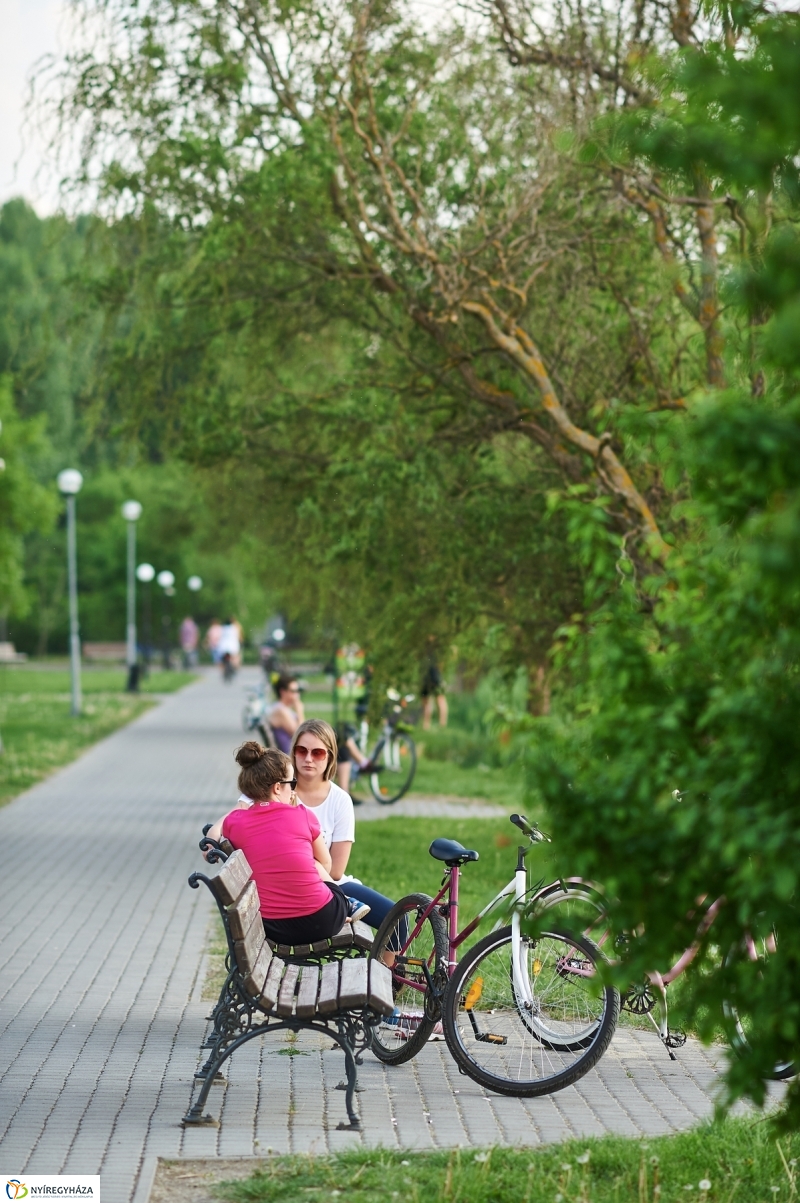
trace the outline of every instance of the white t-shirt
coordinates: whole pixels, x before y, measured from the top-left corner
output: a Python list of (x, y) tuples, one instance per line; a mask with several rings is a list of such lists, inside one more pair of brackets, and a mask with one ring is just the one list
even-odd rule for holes
[[(320, 805), (306, 807), (313, 812), (320, 824), (322, 835), (328, 849), (333, 842), (346, 841), (355, 842), (355, 823), (354, 808), (350, 795), (332, 781), (327, 798)], [(302, 801), (298, 796), (298, 801), (304, 805)]]
[(241, 646), (238, 631), (234, 625), (230, 624), (222, 625), (219, 638), (215, 650), (221, 655), (227, 654), (234, 655), (240, 654)]

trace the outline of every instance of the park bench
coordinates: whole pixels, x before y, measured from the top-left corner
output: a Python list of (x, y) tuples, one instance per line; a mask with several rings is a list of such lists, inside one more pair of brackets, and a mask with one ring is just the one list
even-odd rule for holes
[(357, 1083), (356, 1059), (370, 1044), (374, 1027), (393, 1011), (391, 976), (388, 967), (368, 958), (374, 934), (364, 923), (347, 924), (329, 940), (292, 947), (274, 944), (265, 938), (256, 885), (249, 865), (241, 849), (226, 855), (224, 848), (205, 837), (200, 846), (215, 863), (208, 873), (194, 872), (188, 882), (193, 889), (203, 882), (215, 897), (227, 938), (227, 977), (211, 1016), (213, 1027), (202, 1047), (209, 1049), (207, 1060), (195, 1076), (202, 1084), (198, 1095), (183, 1120), (184, 1125), (218, 1125), (218, 1121), (203, 1112), (212, 1084), (225, 1081), (219, 1069), (232, 1053), (253, 1038), (282, 1030), (319, 1032), (333, 1039), (344, 1051), (346, 1073), (345, 1102), (349, 1123), (339, 1123), (338, 1128), (360, 1128), (353, 1101)]

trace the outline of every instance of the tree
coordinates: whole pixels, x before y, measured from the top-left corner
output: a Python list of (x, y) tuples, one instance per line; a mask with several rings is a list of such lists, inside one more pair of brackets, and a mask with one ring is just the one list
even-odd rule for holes
[[(800, 655), (798, 545), (800, 497), (798, 466), (800, 273), (797, 90), (800, 77), (800, 17), (745, 7), (730, 11), (728, 34), (709, 46), (685, 48), (677, 57), (666, 98), (617, 125), (618, 140), (675, 188), (702, 164), (713, 194), (728, 196), (727, 208), (741, 219), (745, 264), (723, 284), (730, 320), (729, 387), (695, 402), (692, 419), (670, 453), (691, 482), (692, 499), (683, 510), (692, 535), (671, 557), (652, 614), (643, 613), (631, 588), (606, 604), (594, 627), (573, 643), (579, 685), (539, 752), (536, 773), (576, 872), (607, 881), (621, 925), (645, 933), (622, 951), (622, 976), (631, 978), (666, 961), (695, 937), (698, 896), (725, 898), (719, 917), (702, 941), (706, 973), (697, 976), (686, 1008), (708, 1033), (723, 997), (732, 995), (753, 1026), (752, 1049), (727, 1074), (732, 1097), (745, 1093), (763, 1101), (763, 1072), (780, 1059), (800, 1059), (800, 952), (797, 919), (800, 766), (796, 733)], [(777, 951), (760, 964), (748, 959), (747, 937), (766, 941), (777, 931)], [(798, 1082), (790, 1087), (784, 1122), (795, 1126), (800, 1106)], [(733, 950), (720, 969), (717, 950)]]

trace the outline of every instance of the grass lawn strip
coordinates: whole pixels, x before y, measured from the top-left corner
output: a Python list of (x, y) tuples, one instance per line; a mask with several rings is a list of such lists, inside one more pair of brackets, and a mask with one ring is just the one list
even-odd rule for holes
[(181, 688), (195, 678), (193, 673), (152, 672), (142, 684), (141, 695), (124, 693), (126, 672), (124, 668), (84, 669), (82, 674), (83, 712), (76, 718), (70, 714), (70, 676), (67, 669), (45, 667), (35, 662), (28, 666), (0, 666), (0, 729), (4, 750), (0, 760), (0, 807), (75, 758), (85, 749), (135, 718), (154, 703), (155, 696)]
[(340, 1197), (348, 1203), (379, 1203), (396, 1198), (408, 1203), (630, 1203), (686, 1203), (692, 1199), (708, 1203), (760, 1203), (797, 1197), (797, 1161), (800, 1156), (800, 1134), (775, 1138), (767, 1121), (747, 1118), (705, 1125), (677, 1135), (641, 1140), (612, 1137), (595, 1138), (533, 1148), (458, 1149), (431, 1153), (360, 1149), (333, 1156), (267, 1157), (249, 1177), (236, 1181), (219, 1181), (226, 1174), (238, 1178), (243, 1167), (192, 1161), (160, 1163), (150, 1203), (200, 1203), (216, 1197), (236, 1203), (294, 1203), (302, 1198), (310, 1203)]

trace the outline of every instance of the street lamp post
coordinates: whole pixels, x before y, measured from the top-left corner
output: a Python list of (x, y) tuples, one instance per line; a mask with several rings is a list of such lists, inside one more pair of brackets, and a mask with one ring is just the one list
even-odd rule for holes
[(126, 661), (128, 669), (127, 692), (138, 692), (139, 672), (136, 631), (136, 524), (142, 512), (141, 503), (129, 499), (122, 506), (122, 515), (128, 526), (127, 549), (127, 618), (126, 641)]
[(82, 701), (81, 694), (81, 660), (78, 615), (77, 588), (76, 523), (76, 496), (82, 486), (83, 480), (82, 474), (75, 469), (65, 469), (56, 477), (59, 490), (66, 500), (67, 510), (67, 546), (70, 635), (71, 695), (71, 714), (77, 717), (81, 712)]
[(174, 586), (175, 576), (170, 570), (164, 570), (159, 572), (156, 579), (158, 584), (162, 587), (164, 594), (163, 608), (162, 612), (163, 666), (165, 670), (171, 669), (170, 654), (170, 619), (169, 600), (175, 593)]
[(144, 605), (144, 645), (143, 652), (145, 676), (149, 668), (152, 639), (152, 592), (150, 585), (156, 575), (154, 567), (148, 563), (141, 563), (136, 570), (136, 577), (143, 584), (148, 586), (145, 592)]

